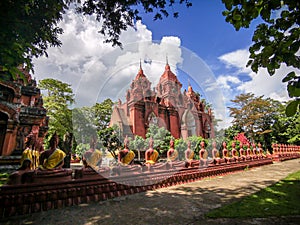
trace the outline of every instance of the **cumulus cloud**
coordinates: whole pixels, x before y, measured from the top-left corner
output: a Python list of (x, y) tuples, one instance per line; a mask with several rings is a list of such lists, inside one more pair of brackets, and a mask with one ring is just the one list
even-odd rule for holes
[(251, 71), (252, 70), (248, 67), (246, 67), (249, 57), (249, 50), (245, 49), (240, 49), (233, 52), (227, 53), (219, 57), (219, 60), (225, 64), (226, 66), (226, 68), (234, 68), (239, 69), (235, 72), (240, 73), (250, 73)]
[(237, 77), (229, 75), (228, 76), (224, 75), (220, 75), (217, 79), (217, 85), (220, 85), (222, 88), (227, 89), (231, 89), (232, 85), (238, 84), (242, 83), (241, 82)]
[[(249, 53), (247, 49), (236, 50), (236, 51), (225, 54), (218, 58), (226, 65), (226, 68), (234, 69), (232, 75), (228, 76), (221, 75), (223, 76), (218, 77), (219, 84), (228, 89), (235, 88), (234, 94), (245, 93), (251, 92), (258, 96), (263, 95), (277, 100), (284, 101), (288, 100), (288, 95), (286, 89), (286, 84), (281, 82), (285, 75), (291, 71), (292, 69), (282, 65), (280, 69), (272, 76), (269, 75), (266, 69), (259, 69), (258, 73), (252, 72), (250, 68), (246, 68), (247, 61), (249, 60)], [(239, 82), (238, 76), (242, 73), (246, 73), (250, 79), (246, 81), (240, 80)], [(232, 96), (232, 99), (236, 96)]]
[(284, 65), (281, 65), (280, 70), (279, 68), (273, 76), (269, 75), (266, 69), (260, 69), (257, 74), (252, 72), (250, 75), (252, 79), (252, 80), (243, 83), (237, 88), (240, 90), (244, 92), (252, 92), (257, 95), (262, 95), (281, 101), (287, 101), (289, 100), (286, 83), (283, 83), (282, 80), (287, 74), (293, 70), (292, 68), (289, 68)]
[[(288, 94), (286, 88), (286, 83), (282, 83), (282, 79), (290, 72), (295, 68), (289, 68), (282, 64), (280, 68), (276, 72), (273, 76), (269, 75), (265, 68), (259, 69), (258, 73), (254, 73), (251, 69), (246, 67), (246, 65), (249, 59), (249, 53), (247, 49), (240, 49), (235, 51), (227, 53), (217, 58), (224, 64), (223, 73), (218, 75), (216, 79), (216, 83), (211, 85), (208, 89), (208, 91), (213, 91), (216, 87), (221, 87), (226, 107), (232, 106), (232, 102), (229, 100), (235, 99), (236, 96), (242, 93), (253, 93), (257, 96), (262, 96), (269, 97), (276, 100), (283, 101), (288, 101), (289, 99)], [(232, 119), (229, 115), (228, 109), (227, 108), (225, 114), (218, 115), (218, 118), (222, 120), (219, 125), (220, 129), (229, 126)], [(300, 71), (295, 71), (298, 73)]]
[(49, 48), (48, 52), (49, 58), (43, 57), (34, 60), (35, 70), (34, 76), (39, 80), (50, 77), (57, 79), (72, 85), (75, 94), (76, 106), (90, 106), (109, 97), (115, 100), (124, 98), (126, 90), (138, 72), (140, 60), (144, 71), (154, 86), (163, 72), (166, 61), (166, 57), (168, 54), (168, 62), (175, 73), (177, 65), (182, 62), (180, 45), (182, 44), (178, 37), (163, 37), (161, 41), (156, 42), (152, 40), (152, 32), (143, 24), (139, 21), (136, 22), (134, 29), (130, 28), (126, 31), (122, 33), (120, 39), (123, 45), (123, 50), (117, 47), (113, 48), (111, 44), (103, 43), (106, 38), (98, 33), (100, 25), (93, 17), (83, 17), (71, 11), (69, 11), (60, 25), (65, 31), (60, 37), (62, 44), (61, 48)]

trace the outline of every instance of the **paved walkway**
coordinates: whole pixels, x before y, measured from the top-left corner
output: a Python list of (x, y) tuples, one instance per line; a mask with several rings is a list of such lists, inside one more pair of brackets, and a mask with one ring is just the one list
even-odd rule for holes
[(45, 224), (66, 225), (70, 224), (74, 225), (79, 224), (126, 224), (130, 225), (135, 224), (149, 225), (158, 224), (259, 224), (300, 224), (300, 215), (295, 217), (281, 218), (232, 219), (205, 219), (204, 214), (212, 209), (216, 208), (255, 192), (284, 178), (289, 174), (300, 170), (300, 159), (287, 161), (273, 164), (214, 178), (209, 178), (195, 182), (136, 194), (108, 200), (100, 202), (70, 207), (22, 216), (13, 217), (8, 220), (0, 222), (4, 224)]

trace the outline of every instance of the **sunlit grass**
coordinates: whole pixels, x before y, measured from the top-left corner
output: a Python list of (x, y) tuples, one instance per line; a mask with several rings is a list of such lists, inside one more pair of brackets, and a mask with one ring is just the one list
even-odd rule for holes
[(277, 183), (262, 190), (239, 201), (214, 210), (206, 214), (207, 217), (214, 218), (226, 218), (259, 217), (279, 216), (296, 215), (300, 215), (300, 171), (292, 174)]

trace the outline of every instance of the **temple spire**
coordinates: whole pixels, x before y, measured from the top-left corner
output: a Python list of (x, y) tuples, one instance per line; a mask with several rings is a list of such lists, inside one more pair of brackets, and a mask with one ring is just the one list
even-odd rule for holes
[(135, 79), (136, 80), (137, 80), (142, 77), (146, 77), (144, 74), (142, 67), (141, 57), (140, 59), (139, 66), (139, 70), (137, 75)]
[(190, 83), (190, 79), (188, 77), (188, 92), (190, 96), (192, 93), (194, 93), (193, 89)]
[(142, 66), (141, 59), (140, 57), (140, 70), (142, 70)]
[(170, 71), (170, 67), (168, 61), (168, 55), (166, 53), (166, 64), (165, 69), (166, 71)]

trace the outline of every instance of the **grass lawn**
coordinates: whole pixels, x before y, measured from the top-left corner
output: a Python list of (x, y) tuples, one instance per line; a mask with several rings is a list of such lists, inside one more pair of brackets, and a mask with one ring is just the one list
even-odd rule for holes
[(252, 195), (246, 197), (239, 201), (214, 210), (213, 210), (206, 214), (206, 217), (213, 218), (232, 218), (255, 217), (284, 216), (293, 215), (300, 215), (300, 171), (297, 172), (289, 175), (289, 176), (275, 184), (264, 189)]

